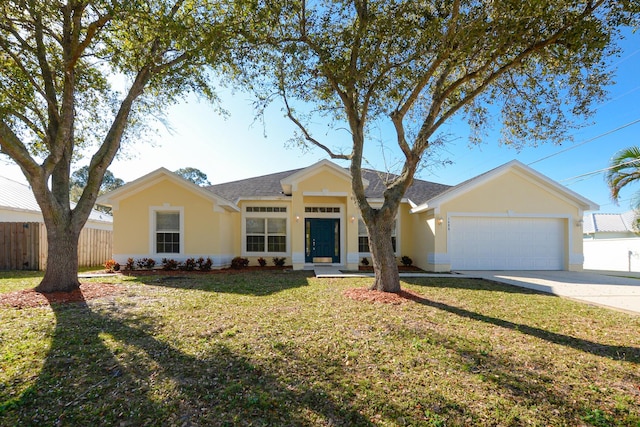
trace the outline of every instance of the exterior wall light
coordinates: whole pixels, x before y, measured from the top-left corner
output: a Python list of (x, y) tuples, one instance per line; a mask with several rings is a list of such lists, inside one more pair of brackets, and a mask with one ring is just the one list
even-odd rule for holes
[(445, 220), (441, 217), (438, 217), (437, 219), (437, 223), (438, 225), (442, 225), (444, 221)]

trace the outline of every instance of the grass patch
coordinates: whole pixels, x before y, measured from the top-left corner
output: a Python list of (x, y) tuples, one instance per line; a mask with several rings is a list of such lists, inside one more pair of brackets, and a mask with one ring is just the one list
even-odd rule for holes
[[(367, 286), (372, 279), (316, 279), (303, 272), (266, 271), (208, 275), (117, 277), (85, 280), (126, 284), (126, 293), (85, 302), (24, 309), (0, 308), (0, 425), (295, 425), (416, 426), (555, 425), (640, 426), (640, 317), (512, 287), (472, 279), (448, 278), (410, 278), (402, 284), (422, 297), (396, 305), (354, 301), (342, 295), (346, 289)], [(0, 293), (37, 285), (40, 274), (0, 274)]]

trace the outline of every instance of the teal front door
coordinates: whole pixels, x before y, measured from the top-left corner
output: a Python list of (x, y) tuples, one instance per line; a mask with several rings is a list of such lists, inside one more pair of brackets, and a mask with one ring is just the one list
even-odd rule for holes
[(308, 218), (305, 221), (305, 262), (310, 263), (319, 263), (323, 262), (332, 263), (336, 263), (340, 262), (340, 228), (338, 219)]

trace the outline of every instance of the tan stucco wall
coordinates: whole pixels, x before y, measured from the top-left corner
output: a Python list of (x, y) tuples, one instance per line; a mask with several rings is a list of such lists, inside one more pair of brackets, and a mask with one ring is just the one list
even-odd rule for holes
[[(225, 255), (233, 253), (232, 236), (233, 221), (232, 214), (227, 212), (214, 212), (215, 202), (185, 188), (167, 179), (164, 179), (119, 201), (114, 211), (114, 255), (132, 256), (136, 257), (143, 256), (158, 258), (164, 257), (178, 259), (198, 256)], [(184, 215), (184, 246), (179, 254), (155, 254), (149, 243), (154, 240), (150, 234), (150, 207), (182, 208)]]
[[(341, 249), (341, 263), (345, 265), (350, 269), (357, 269), (358, 263), (358, 241), (357, 232), (359, 212), (351, 197), (351, 179), (329, 168), (322, 168), (312, 175), (304, 176), (293, 185), (292, 192), (292, 206), (291, 210), (292, 220), (292, 263), (294, 268), (299, 269), (304, 268), (305, 242), (305, 218), (322, 218), (331, 217), (340, 219), (340, 227), (343, 238)], [(305, 213), (305, 206), (339, 206), (341, 210), (340, 214)], [(296, 220), (297, 215), (300, 219)]]
[[(404, 226), (403, 236), (406, 236), (409, 255), (413, 260), (415, 265), (427, 271), (442, 271), (447, 269), (438, 269), (429, 263), (429, 254), (433, 253), (435, 249), (435, 220), (431, 211), (422, 213), (407, 215), (407, 219)], [(403, 214), (403, 221), (405, 217)]]
[[(495, 214), (499, 216), (515, 217), (522, 216), (537, 216), (551, 218), (563, 218), (565, 222), (565, 231), (568, 235), (567, 243), (565, 247), (565, 268), (572, 270), (581, 270), (582, 255), (582, 228), (575, 226), (576, 222), (582, 218), (582, 213), (576, 205), (545, 186), (538, 184), (520, 173), (511, 170), (440, 205), (439, 210), (434, 216), (438, 218), (443, 218), (443, 226), (436, 226), (435, 255), (447, 253), (447, 218), (460, 213), (471, 214)], [(430, 269), (442, 270), (442, 266), (431, 265)]]

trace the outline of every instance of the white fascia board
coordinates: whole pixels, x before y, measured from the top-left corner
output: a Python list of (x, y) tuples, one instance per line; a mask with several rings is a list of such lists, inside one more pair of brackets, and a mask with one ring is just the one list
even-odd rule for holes
[(417, 207), (412, 209), (411, 213), (419, 213), (431, 209), (438, 209), (442, 203), (449, 201), (486, 183), (510, 171), (514, 172), (527, 179), (532, 183), (552, 192), (557, 196), (577, 206), (583, 210), (599, 209), (598, 205), (535, 170), (516, 160), (513, 160), (495, 169), (468, 181), (465, 184), (437, 196)]
[(280, 201), (291, 202), (291, 196), (287, 196), (283, 195), (284, 196), (266, 196), (244, 197), (240, 197), (234, 200), (238, 203), (242, 201)]
[(228, 211), (234, 211), (239, 212), (240, 210), (235, 204), (187, 180), (164, 168), (160, 168), (113, 191), (99, 197), (95, 203), (108, 206), (116, 204), (122, 199), (126, 197), (130, 197), (160, 182), (164, 179), (168, 179), (190, 191), (200, 195), (207, 199), (214, 201), (224, 209)]

